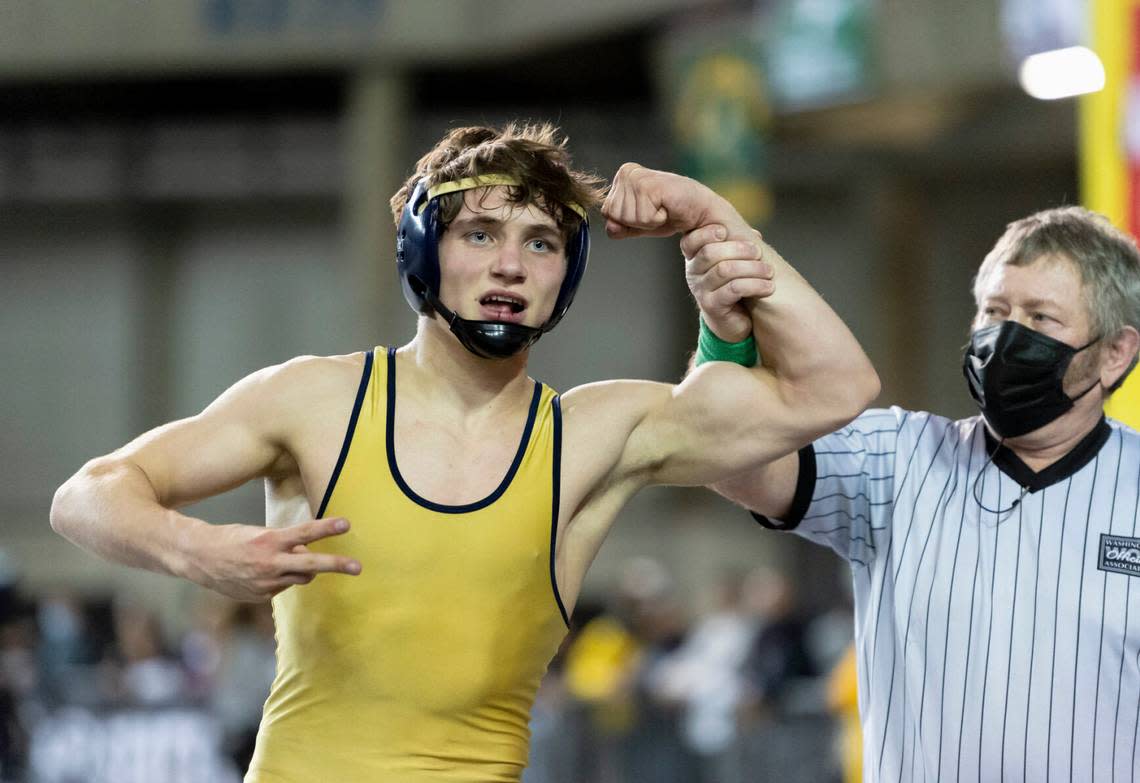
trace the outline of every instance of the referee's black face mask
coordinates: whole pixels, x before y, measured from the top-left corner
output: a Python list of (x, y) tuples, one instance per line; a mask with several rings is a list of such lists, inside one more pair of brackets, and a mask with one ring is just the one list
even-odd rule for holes
[(963, 369), (970, 393), (991, 428), (1002, 438), (1017, 437), (1033, 431), (1055, 420), (1073, 407), (1074, 402), (1100, 384), (1098, 380), (1074, 398), (1067, 397), (1063, 389), (1063, 378), (1075, 355), (1097, 342), (1099, 337), (1077, 348), (1009, 320), (973, 331), (963, 358)]

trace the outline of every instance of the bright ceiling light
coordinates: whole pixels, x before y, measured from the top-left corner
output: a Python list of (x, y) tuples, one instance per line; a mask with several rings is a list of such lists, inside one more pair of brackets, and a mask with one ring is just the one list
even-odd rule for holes
[(1022, 62), (1019, 71), (1019, 81), (1024, 90), (1032, 97), (1044, 100), (1054, 100), (1099, 91), (1105, 86), (1105, 73), (1103, 65), (1096, 53), (1085, 47), (1070, 47), (1031, 55)]

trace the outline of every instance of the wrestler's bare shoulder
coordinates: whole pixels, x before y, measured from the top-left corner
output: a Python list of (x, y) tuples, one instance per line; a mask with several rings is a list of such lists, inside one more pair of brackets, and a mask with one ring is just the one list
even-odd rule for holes
[(624, 442), (634, 427), (652, 410), (666, 403), (675, 387), (669, 384), (640, 380), (609, 380), (581, 385), (567, 391), (562, 397), (563, 415), (576, 431), (582, 431), (590, 441), (601, 435), (607, 435), (617, 443)]
[(304, 355), (296, 357), (280, 364), (267, 367), (249, 377), (267, 397), (274, 397), (283, 401), (296, 400), (313, 404), (327, 398), (337, 400), (346, 388), (355, 394), (360, 382), (365, 356), (364, 352), (327, 356)]
[(298, 435), (305, 441), (324, 432), (343, 429), (360, 385), (365, 353), (358, 353), (328, 356), (302, 356), (256, 371), (235, 385), (222, 399), (231, 398), (236, 406), (235, 410), (243, 419), (261, 422), (258, 428), (273, 440), (288, 444)]
[(570, 488), (576, 487), (586, 494), (592, 493), (599, 482), (623, 478), (613, 473), (626, 453), (633, 432), (651, 411), (667, 403), (674, 388), (671, 384), (637, 380), (610, 380), (582, 385), (565, 392), (562, 404), (565, 426), (564, 477)]

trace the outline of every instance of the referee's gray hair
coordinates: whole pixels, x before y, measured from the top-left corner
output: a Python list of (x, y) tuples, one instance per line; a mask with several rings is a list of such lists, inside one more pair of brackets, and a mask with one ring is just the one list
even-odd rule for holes
[[(974, 297), (980, 307), (982, 281), (999, 265), (1025, 266), (1045, 255), (1060, 255), (1072, 261), (1078, 269), (1082, 282), (1082, 289), (1093, 335), (1114, 336), (1126, 325), (1140, 330), (1140, 253), (1134, 240), (1116, 227), (1103, 215), (1077, 206), (1068, 206), (1041, 211), (1008, 224), (1006, 231), (982, 262), (974, 282)], [(1127, 370), (1108, 391), (1113, 391), (1121, 385), (1138, 360), (1135, 355)]]

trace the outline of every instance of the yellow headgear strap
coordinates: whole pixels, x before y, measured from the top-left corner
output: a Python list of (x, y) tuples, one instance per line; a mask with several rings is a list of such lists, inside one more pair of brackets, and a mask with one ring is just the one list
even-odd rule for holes
[[(518, 186), (522, 183), (515, 178), (502, 174), (485, 174), (453, 181), (444, 182), (429, 188), (427, 202), (441, 195), (477, 188), (503, 185), (508, 186)], [(565, 206), (575, 212), (582, 218), (586, 219), (586, 211), (579, 205), (575, 203), (566, 203)]]

